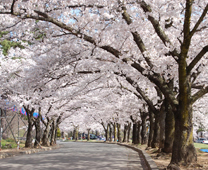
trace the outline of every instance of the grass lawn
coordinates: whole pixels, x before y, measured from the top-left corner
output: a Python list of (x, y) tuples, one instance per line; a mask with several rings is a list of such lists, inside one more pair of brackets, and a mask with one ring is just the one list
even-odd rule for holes
[[(17, 148), (17, 145), (14, 139), (5, 139), (7, 140), (2, 139), (1, 141), (2, 149), (6, 149)], [(24, 147), (25, 143), (24, 145), (24, 142), (20, 142), (20, 148)], [(11, 147), (12, 148), (6, 147), (6, 145), (10, 145)]]
[(195, 148), (202, 149), (208, 149), (208, 144), (194, 143)]

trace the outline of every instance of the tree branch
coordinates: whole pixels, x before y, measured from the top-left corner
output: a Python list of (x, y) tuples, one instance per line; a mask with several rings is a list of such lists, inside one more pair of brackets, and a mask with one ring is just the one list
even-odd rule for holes
[[(193, 0), (186, 0), (185, 16), (184, 21), (183, 29), (184, 37), (184, 42), (188, 41), (190, 41), (191, 37), (190, 36), (190, 22), (192, 10), (192, 6)], [(189, 44), (188, 42), (186, 43)]]
[[(150, 60), (150, 58), (144, 55), (144, 53), (146, 50), (144, 43), (141, 37), (138, 33), (139, 32), (134, 31), (136, 32), (131, 32), (132, 35), (136, 44), (137, 44), (137, 46), (142, 54), (145, 60), (150, 67), (151, 69), (153, 66), (153, 65)], [(125, 20), (128, 25), (130, 25), (132, 23), (131, 16), (127, 13), (126, 8), (123, 4), (122, 7), (123, 12), (122, 15), (124, 20)]]
[[(148, 15), (148, 20), (150, 21), (154, 28), (157, 34), (160, 38), (166, 47), (167, 43), (170, 43), (171, 45), (171, 43), (168, 37), (162, 29), (162, 28), (159, 23), (159, 21), (158, 21), (153, 17), (150, 15)], [(143, 1), (139, 3), (141, 7), (145, 13), (148, 12), (152, 12), (151, 7), (147, 4), (145, 4), (147, 3)]]
[(139, 86), (138, 83), (133, 80), (129, 77), (126, 77), (127, 82), (129, 82), (137, 91), (142, 97), (144, 100), (148, 105), (152, 112), (155, 114), (157, 113), (157, 110), (154, 106), (152, 102), (145, 94)]
[(206, 15), (208, 11), (208, 4), (207, 4), (204, 10), (203, 11), (203, 12), (200, 17), (199, 19), (190, 33), (191, 38), (197, 30), (199, 26), (203, 20)]
[(11, 7), (11, 14), (14, 14), (14, 5), (17, 0), (13, 0)]
[(187, 74), (190, 74), (191, 71), (194, 67), (200, 60), (208, 51), (208, 45), (204, 47), (197, 55), (192, 61), (187, 68)]
[(201, 85), (193, 84), (192, 83), (191, 88), (197, 89), (201, 89), (205, 86), (203, 85)]
[[(106, 51), (110, 53), (116, 57), (119, 58), (120, 52), (112, 47), (108, 45), (103, 46), (99, 46), (93, 38), (94, 37), (92, 37), (80, 32), (79, 30), (74, 29), (59, 21), (49, 16), (48, 15), (48, 14), (35, 10), (35, 13), (39, 14), (37, 15), (39, 16), (29, 15), (28, 14), (23, 17), (25, 19), (33, 19), (37, 20), (46, 21), (52, 23), (57, 26), (70, 32), (70, 33), (78, 38), (82, 38), (86, 41)], [(19, 13), (14, 13), (11, 15), (18, 16), (21, 14)], [(10, 12), (9, 14), (11, 14)]]
[(20, 19), (19, 21), (15, 23), (11, 26), (8, 26), (8, 27), (1, 29), (3, 30), (7, 30), (17, 25), (22, 21)]
[(204, 95), (208, 93), (208, 86), (205, 87), (194, 94), (191, 98), (191, 104), (193, 104), (193, 103)]
[[(126, 87), (124, 87), (118, 79), (117, 80), (119, 83), (121, 88), (126, 90), (130, 92), (131, 93), (132, 93), (136, 96), (137, 96), (138, 99), (142, 100), (143, 99), (138, 93), (134, 92)], [(114, 73), (117, 75), (120, 75), (116, 73)]]
[(61, 8), (54, 8), (53, 10), (49, 10), (46, 12), (50, 12), (54, 10), (62, 10), (68, 8), (72, 9), (79, 8), (85, 8), (83, 9), (87, 8), (91, 8), (95, 7), (99, 9), (106, 7), (102, 5), (98, 5), (92, 4), (93, 5), (89, 4), (89, 5), (80, 4), (78, 5), (69, 5), (65, 7)]
[(153, 72), (145, 74), (144, 71), (145, 70), (139, 63), (135, 63), (135, 61), (131, 66), (138, 70), (142, 75), (146, 77), (152, 82), (156, 85), (158, 86), (158, 87), (170, 103), (173, 107), (174, 108), (176, 108), (178, 104), (178, 100), (175, 97), (175, 95), (173, 91), (171, 90), (170, 89), (166, 83), (160, 75), (160, 74), (155, 73)]
[(157, 34), (160, 38), (161, 39), (165, 46), (167, 46), (168, 42), (170, 45), (171, 43), (168, 37), (163, 30), (159, 23), (159, 21), (158, 21), (153, 17), (149, 15), (148, 14), (148, 19), (152, 24)]
[[(160, 25), (159, 21), (154, 18), (153, 16), (149, 15), (148, 14), (148, 19), (151, 23), (154, 28), (155, 31), (159, 37), (162, 41), (165, 46), (167, 46), (167, 44), (171, 44), (172, 45), (171, 41), (170, 40), (167, 35), (166, 35), (164, 31)], [(152, 12), (152, 10), (150, 6), (151, 5), (146, 4), (146, 2), (142, 1), (143, 2), (138, 2), (145, 13), (148, 12)], [(176, 49), (174, 49), (171, 53), (170, 51), (171, 56), (178, 62), (178, 59), (176, 57), (180, 56), (179, 55)]]

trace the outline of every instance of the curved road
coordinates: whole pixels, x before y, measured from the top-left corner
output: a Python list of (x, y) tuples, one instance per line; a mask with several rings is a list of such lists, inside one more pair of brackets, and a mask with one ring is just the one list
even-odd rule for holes
[(0, 170), (50, 170), (94, 170), (143, 170), (144, 168), (142, 167), (140, 158), (137, 152), (136, 152), (131, 149), (121, 146), (114, 144), (93, 143), (75, 142), (64, 142), (62, 147), (59, 149), (55, 149), (55, 150), (36, 153), (35, 154), (25, 155), (2, 159), (0, 161)]

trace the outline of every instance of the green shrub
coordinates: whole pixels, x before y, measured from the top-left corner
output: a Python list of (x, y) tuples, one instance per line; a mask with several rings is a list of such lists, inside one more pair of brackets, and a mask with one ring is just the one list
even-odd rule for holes
[(57, 138), (60, 138), (61, 136), (61, 132), (59, 128), (57, 128)]
[(194, 143), (195, 148), (204, 149), (208, 149), (208, 144)]

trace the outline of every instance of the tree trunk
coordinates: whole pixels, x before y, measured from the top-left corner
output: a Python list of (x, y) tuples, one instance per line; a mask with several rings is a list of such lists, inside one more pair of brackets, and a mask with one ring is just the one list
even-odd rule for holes
[(56, 144), (57, 136), (57, 127), (55, 130), (54, 140), (54, 144)]
[[(73, 136), (71, 131), (67, 132), (67, 137), (69, 138)], [(61, 134), (61, 136), (62, 136), (62, 135)]]
[(112, 142), (112, 128), (110, 123), (108, 124), (110, 131), (109, 137), (111, 139), (108, 141)]
[(91, 140), (90, 139), (90, 130), (92, 129), (87, 129), (88, 132), (87, 141)]
[(117, 125), (118, 133), (117, 134), (118, 142), (121, 142), (122, 141), (121, 136), (121, 131), (120, 124), (118, 122)]
[(64, 132), (61, 132), (61, 138), (64, 139)]
[(173, 144), (172, 153), (172, 157), (171, 162), (169, 166), (174, 164), (178, 165), (183, 161), (186, 163), (184, 164), (189, 164), (194, 161), (197, 161), (197, 155), (196, 150), (194, 146), (193, 139), (193, 135), (192, 116), (192, 112), (191, 108), (189, 108), (187, 117), (183, 117), (181, 113), (182, 112), (175, 113), (175, 139)]
[(32, 147), (32, 134), (33, 122), (32, 120), (34, 111), (36, 110), (33, 108), (30, 110), (29, 111), (29, 106), (25, 107), (26, 106), (23, 106), (27, 114), (28, 122), (28, 126), (26, 139), (25, 146), (27, 148)]
[(117, 142), (117, 134), (116, 123), (114, 121), (113, 125), (114, 131), (114, 142)]
[(104, 128), (106, 141), (108, 141), (109, 135), (109, 128), (107, 123), (107, 127), (106, 128), (103, 122), (101, 124), (103, 127)]
[(100, 135), (99, 131), (97, 129), (95, 135), (98, 136)]
[(47, 118), (46, 128), (45, 129), (43, 134), (42, 143), (43, 146), (49, 146), (49, 137), (50, 127), (52, 120), (53, 119), (49, 120), (49, 118)]
[(107, 142), (109, 139), (109, 127), (107, 123), (107, 127), (105, 131), (106, 139)]
[(153, 148), (159, 147), (159, 133), (160, 129), (159, 122), (159, 116), (160, 116), (158, 112), (155, 116), (155, 120), (154, 129), (153, 139), (151, 145), (152, 149)]
[(175, 113), (175, 139), (173, 144), (172, 157), (171, 162), (168, 168), (172, 168), (173, 170), (174, 165), (179, 165), (183, 160), (185, 164), (189, 164), (192, 162), (196, 161), (197, 157), (196, 150), (194, 146), (193, 139), (193, 135), (192, 108), (191, 87), (190, 72), (187, 71), (187, 64), (186, 60), (188, 57), (188, 53), (191, 41), (190, 30), (190, 24), (193, 0), (186, 0), (186, 6), (184, 22), (184, 34), (183, 32), (184, 38), (181, 47), (181, 52), (178, 59), (179, 68), (178, 66), (179, 82), (179, 93), (178, 97), (179, 99), (179, 103)]
[(137, 123), (137, 139), (136, 144), (141, 144), (141, 124), (139, 120)]
[(127, 142), (130, 142), (130, 138), (131, 128), (131, 122), (128, 122), (128, 126), (127, 137)]
[(30, 121), (28, 124), (28, 126), (27, 133), (25, 145), (26, 148), (31, 148), (32, 146), (32, 139), (33, 141), (32, 134), (33, 125)]
[(151, 147), (152, 139), (153, 141), (154, 127), (154, 115), (150, 110), (149, 112), (149, 120), (150, 122), (149, 133), (148, 143), (148, 147)]
[(174, 139), (175, 127), (175, 120), (173, 111), (171, 105), (167, 102), (169, 101), (165, 100), (165, 108), (166, 112), (165, 125), (165, 137), (164, 148), (161, 150), (166, 153), (171, 153), (172, 151), (173, 143)]
[(162, 103), (161, 108), (159, 112), (160, 117), (159, 120), (160, 131), (159, 134), (159, 152), (161, 152), (164, 147), (165, 137), (165, 132), (166, 128), (165, 125), (166, 113), (164, 101), (163, 100), (163, 105)]
[(49, 140), (48, 135), (49, 137), (50, 126), (48, 126), (44, 131), (42, 141), (42, 145), (45, 146), (49, 146)]
[(124, 133), (123, 142), (127, 142), (127, 137), (128, 125), (125, 124), (124, 127)]
[(136, 144), (137, 138), (137, 124), (135, 121), (133, 124), (132, 137), (132, 143), (135, 144)]
[(51, 128), (51, 138), (50, 145), (53, 146), (54, 144), (55, 135), (56, 127), (55, 120), (53, 120)]
[(35, 122), (36, 135), (36, 139), (34, 145), (35, 148), (38, 147), (39, 143), (40, 145), (41, 135), (41, 130), (40, 123), (41, 119), (41, 115), (40, 112)]
[(142, 113), (141, 117), (142, 121), (142, 125), (141, 136), (141, 144), (147, 144), (147, 135), (146, 122), (147, 114), (146, 113)]
[(61, 119), (64, 113), (61, 113), (56, 120), (55, 122), (54, 120), (54, 130), (53, 134), (54, 132), (53, 139), (53, 145), (56, 144), (57, 133), (58, 127), (61, 122)]
[(78, 139), (78, 126), (75, 126), (74, 129), (74, 135), (73, 133), (74, 137), (73, 135), (75, 141), (79, 140)]

